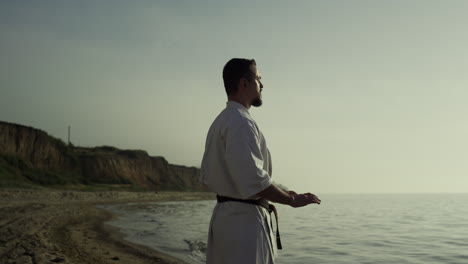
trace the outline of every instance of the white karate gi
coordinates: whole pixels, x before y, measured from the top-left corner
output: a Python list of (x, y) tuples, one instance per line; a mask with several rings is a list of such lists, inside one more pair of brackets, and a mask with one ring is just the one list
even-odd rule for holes
[[(210, 189), (219, 195), (240, 199), (255, 199), (259, 198), (256, 194), (271, 185), (271, 157), (262, 134), (244, 106), (234, 101), (229, 101), (226, 108), (221, 112), (210, 127), (206, 141), (205, 150), (201, 170), (202, 180)], [(271, 227), (270, 214), (265, 208), (250, 204), (229, 201), (217, 204), (212, 215), (209, 231), (207, 255), (207, 264), (273, 264), (277, 253), (277, 247), (274, 232)]]

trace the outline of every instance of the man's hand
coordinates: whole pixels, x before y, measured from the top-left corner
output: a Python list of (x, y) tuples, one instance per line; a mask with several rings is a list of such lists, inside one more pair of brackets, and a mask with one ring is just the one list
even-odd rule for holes
[(268, 187), (256, 195), (272, 202), (279, 203), (292, 206), (293, 207), (300, 207), (305, 206), (309, 204), (314, 203), (320, 204), (321, 200), (314, 195), (310, 193), (298, 194), (293, 191), (287, 191), (279, 187), (273, 183)]
[(302, 207), (312, 203), (320, 204), (322, 202), (321, 201), (318, 197), (313, 194), (309, 193), (300, 194), (296, 194), (296, 193), (292, 191), (288, 191), (289, 195), (291, 196), (291, 200), (289, 204), (290, 206), (295, 208), (300, 207)]

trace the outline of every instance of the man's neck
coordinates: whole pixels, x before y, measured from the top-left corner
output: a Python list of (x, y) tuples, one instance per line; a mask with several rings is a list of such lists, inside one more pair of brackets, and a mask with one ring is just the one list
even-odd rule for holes
[(241, 100), (243, 99), (237, 97), (233, 97), (229, 96), (228, 99), (228, 101), (233, 101), (238, 103), (242, 105), (248, 110), (249, 110), (251, 106), (252, 105), (245, 100)]

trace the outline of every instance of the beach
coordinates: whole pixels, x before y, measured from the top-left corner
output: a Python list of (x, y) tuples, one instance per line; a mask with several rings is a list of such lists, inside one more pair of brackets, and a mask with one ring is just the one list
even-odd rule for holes
[(90, 263), (151, 263), (178, 264), (184, 262), (175, 258), (146, 247), (125, 241), (118, 229), (104, 224), (116, 216), (95, 206), (103, 204), (174, 201), (214, 199), (214, 194), (199, 192), (118, 192), (114, 191), (104, 192), (87, 192), (60, 190), (24, 190), (0, 189), (0, 263), (21, 264), (38, 263), (73, 263), (77, 264)]

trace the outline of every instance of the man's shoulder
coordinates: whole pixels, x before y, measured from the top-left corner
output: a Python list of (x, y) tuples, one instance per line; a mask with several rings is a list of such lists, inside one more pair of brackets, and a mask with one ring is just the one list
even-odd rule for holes
[(249, 114), (242, 110), (238, 109), (230, 108), (226, 108), (220, 113), (218, 117), (219, 121), (223, 122), (227, 125), (237, 126), (240, 125), (240, 126), (245, 125), (256, 125), (255, 121), (251, 118)]

